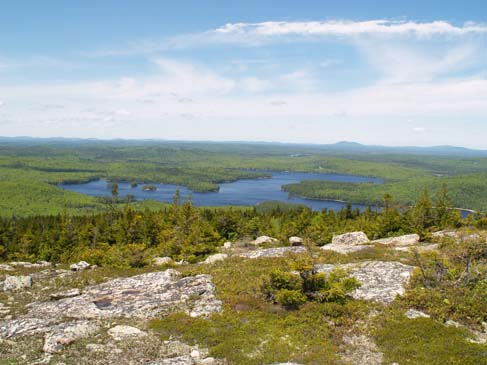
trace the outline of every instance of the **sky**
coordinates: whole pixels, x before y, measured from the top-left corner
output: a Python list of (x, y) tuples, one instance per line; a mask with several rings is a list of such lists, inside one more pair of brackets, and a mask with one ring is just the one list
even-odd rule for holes
[(453, 145), (487, 149), (487, 0), (448, 1), (420, 0), (398, 1), (290, 1), (142, 0), (138, 1), (120, 0), (46, 1), (2, 0), (0, 15), (0, 136), (56, 137), (239, 141), (272, 141), (302, 143), (332, 143), (345, 140), (369, 144), (404, 146)]

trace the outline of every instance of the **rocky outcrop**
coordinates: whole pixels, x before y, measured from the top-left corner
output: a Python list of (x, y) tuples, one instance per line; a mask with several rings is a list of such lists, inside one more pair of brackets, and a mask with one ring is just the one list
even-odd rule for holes
[(348, 271), (352, 277), (356, 278), (362, 285), (352, 293), (352, 298), (375, 301), (387, 304), (393, 301), (397, 295), (402, 295), (405, 290), (405, 286), (408, 282), (415, 267), (396, 262), (370, 261), (359, 263), (355, 263), (340, 265), (316, 265), (316, 271), (321, 272), (330, 273), (334, 268), (338, 267)]
[(99, 330), (99, 326), (95, 323), (88, 321), (75, 321), (77, 322), (62, 323), (51, 328), (45, 335), (44, 340), (43, 351), (47, 353), (56, 353), (61, 351), (65, 345), (67, 345), (79, 339), (86, 338), (94, 334)]
[(394, 237), (385, 238), (377, 240), (372, 241), (372, 244), (373, 243), (390, 246), (395, 246), (402, 247), (407, 246), (416, 245), (419, 243), (420, 237), (418, 234), (408, 234), (410, 235), (405, 235)]
[(364, 232), (358, 231), (360, 232), (350, 232), (339, 235), (333, 236), (332, 240), (332, 244), (337, 245), (345, 245), (349, 246), (354, 245), (360, 245), (365, 244), (369, 242), (369, 240), (367, 236)]
[(248, 258), (250, 259), (265, 258), (282, 257), (289, 254), (301, 254), (307, 252), (306, 248), (302, 246), (295, 247), (283, 247), (264, 249), (260, 249), (243, 253), (236, 255), (238, 257)]
[(217, 253), (218, 254), (211, 255), (206, 258), (202, 263), (205, 264), (214, 264), (214, 263), (223, 261), (228, 258), (228, 256), (227, 254)]
[(258, 246), (265, 243), (271, 244), (273, 243), (277, 243), (278, 241), (278, 240), (272, 237), (266, 236), (260, 236), (255, 239), (255, 240), (250, 243), (257, 246)]
[(303, 239), (301, 237), (293, 236), (289, 238), (290, 247), (291, 246), (302, 246), (303, 244)]
[(68, 291), (53, 297), (62, 299), (44, 302), (34, 302), (27, 306), (29, 312), (15, 319), (0, 322), (0, 338), (6, 339), (21, 336), (45, 333), (45, 349), (49, 352), (55, 352), (60, 346), (93, 333), (98, 327), (98, 323), (106, 319), (125, 317), (145, 320), (176, 311), (183, 311), (194, 317), (205, 316), (221, 310), (221, 302), (215, 298), (215, 288), (209, 275), (200, 275), (182, 278), (179, 272), (171, 269), (161, 272), (148, 273), (126, 278), (119, 278), (100, 284), (84, 288), (82, 292)]
[(32, 277), (30, 276), (11, 276), (7, 275), (3, 283), (3, 291), (18, 290), (18, 289), (27, 288), (32, 286)]
[(0, 271), (13, 271), (14, 269), (15, 268), (10, 265), (6, 264), (0, 264)]

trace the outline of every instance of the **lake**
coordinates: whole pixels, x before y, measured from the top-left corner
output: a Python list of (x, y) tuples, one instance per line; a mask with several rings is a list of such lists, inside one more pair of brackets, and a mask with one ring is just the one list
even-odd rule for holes
[[(187, 187), (170, 184), (150, 184), (158, 188), (154, 191), (143, 191), (143, 183), (132, 189), (130, 182), (118, 182), (120, 198), (132, 194), (137, 200), (148, 199), (171, 203), (175, 192), (179, 188), (183, 199), (191, 195), (193, 204), (197, 206), (253, 206), (264, 201), (277, 201), (289, 203), (303, 204), (315, 210), (321, 210), (325, 208), (335, 210), (339, 210), (346, 206), (344, 202), (314, 200), (297, 197), (289, 197), (287, 192), (281, 190), (281, 186), (286, 184), (297, 183), (304, 180), (317, 180), (350, 183), (361, 183), (365, 182), (382, 183), (382, 179), (351, 175), (272, 171), (264, 171), (271, 174), (272, 178), (258, 179), (246, 179), (228, 183), (221, 183), (219, 191), (202, 193), (190, 191)], [(97, 180), (86, 183), (76, 184), (59, 184), (60, 188), (93, 196), (108, 196), (112, 193), (105, 180)], [(364, 205), (353, 205), (354, 208), (365, 209)]]

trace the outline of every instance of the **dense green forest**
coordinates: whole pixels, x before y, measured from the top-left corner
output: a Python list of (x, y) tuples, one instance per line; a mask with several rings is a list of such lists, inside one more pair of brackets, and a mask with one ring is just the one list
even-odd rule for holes
[[(309, 198), (341, 200), (352, 203), (381, 204), (384, 193), (392, 194), (399, 203), (410, 206), (425, 188), (434, 194), (446, 183), (448, 187), (453, 206), (482, 211), (487, 210), (487, 158), (479, 156), (436, 155), (386, 152), (362, 153), (331, 150), (314, 146), (268, 144), (126, 141), (70, 141), (30, 140), (21, 142), (9, 139), (0, 141), (0, 216), (20, 216), (42, 214), (58, 214), (66, 210), (69, 214), (99, 213), (107, 210), (105, 200), (63, 190), (57, 187), (58, 183), (85, 182), (102, 178), (112, 181), (128, 181), (136, 183), (171, 183), (185, 186), (196, 192), (217, 191), (220, 183), (241, 179), (269, 176), (266, 172), (272, 170), (350, 174), (383, 178), (384, 184), (352, 184), (321, 181), (308, 181), (283, 187), (289, 193)], [(159, 208), (163, 205), (155, 202), (133, 202), (134, 209), (142, 209), (148, 207)]]
[(381, 212), (352, 210), (350, 206), (338, 212), (326, 211), (317, 212), (305, 207), (296, 206), (293, 210), (288, 206), (281, 208), (279, 204), (250, 209), (231, 208), (223, 209), (195, 208), (190, 201), (181, 202), (177, 193), (173, 204), (161, 210), (150, 210), (138, 211), (128, 204), (120, 210), (115, 203), (104, 213), (74, 216), (66, 213), (53, 216), (35, 216), (23, 218), (0, 218), (0, 259), (19, 260), (46, 260), (56, 262), (70, 262), (81, 259), (104, 266), (131, 267), (145, 266), (155, 256), (168, 256), (193, 262), (199, 261), (219, 248), (227, 240), (250, 240), (260, 235), (271, 235), (283, 242), (287, 242), (288, 237), (298, 235), (317, 245), (329, 243), (335, 234), (351, 231), (363, 231), (372, 239), (413, 232), (428, 237), (430, 231), (450, 227), (458, 227), (465, 223), (483, 226), (484, 220), (473, 215), (462, 221), (458, 212), (447, 209), (450, 204), (447, 192), (443, 191), (432, 200), (424, 191), (413, 208), (399, 207), (390, 197), (386, 196), (385, 207)]

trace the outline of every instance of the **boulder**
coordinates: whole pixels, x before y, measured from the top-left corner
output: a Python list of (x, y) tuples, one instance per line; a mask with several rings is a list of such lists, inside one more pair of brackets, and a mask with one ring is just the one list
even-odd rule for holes
[(252, 244), (258, 246), (265, 243), (269, 243), (270, 244), (279, 242), (278, 241), (278, 240), (272, 237), (266, 236), (260, 236), (255, 239), (255, 240), (251, 242)]
[(218, 253), (209, 256), (201, 263), (206, 264), (213, 264), (217, 262), (223, 261), (228, 258), (228, 255), (226, 254)]
[(302, 246), (303, 244), (303, 239), (299, 237), (295, 236), (293, 236), (289, 238), (289, 242), (291, 246)]
[(315, 269), (319, 272), (329, 273), (336, 267), (343, 269), (348, 271), (352, 277), (356, 278), (362, 285), (352, 293), (352, 297), (356, 299), (370, 300), (387, 304), (393, 301), (397, 295), (402, 295), (415, 267), (396, 262), (366, 261), (359, 263), (353, 263), (341, 265), (316, 265)]
[(232, 248), (233, 247), (233, 243), (228, 241), (223, 244), (223, 248), (228, 249)]
[(360, 232), (350, 232), (339, 235), (333, 236), (332, 243), (332, 244), (339, 245), (358, 245), (365, 244), (369, 242), (368, 238), (364, 232), (358, 231)]
[(377, 240), (372, 241), (372, 244), (373, 243), (390, 246), (394, 246), (403, 247), (407, 246), (416, 245), (419, 243), (420, 237), (418, 234), (410, 234), (408, 235), (404, 235), (396, 237), (385, 238)]
[(254, 259), (263, 257), (268, 258), (276, 257), (280, 257), (284, 256), (288, 254), (299, 254), (306, 253), (307, 249), (302, 246), (295, 247), (282, 247), (265, 249), (261, 249), (247, 252), (240, 254), (236, 256), (245, 258)]
[(90, 268), (91, 266), (90, 264), (85, 261), (81, 261), (77, 263), (75, 263), (70, 265), (70, 270), (75, 271), (82, 271)]
[(152, 260), (152, 264), (155, 266), (161, 266), (171, 264), (175, 263), (174, 262), (171, 257), (157, 257)]
[(147, 336), (147, 333), (137, 328), (131, 326), (123, 325), (118, 325), (108, 330), (108, 335), (109, 335), (116, 341), (121, 341), (123, 340), (140, 338)]
[(11, 276), (7, 275), (3, 283), (3, 291), (7, 291), (20, 289), (30, 287), (32, 286), (32, 277), (30, 276)]

